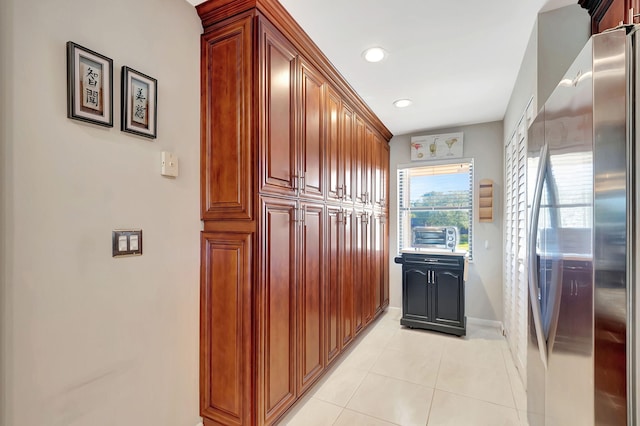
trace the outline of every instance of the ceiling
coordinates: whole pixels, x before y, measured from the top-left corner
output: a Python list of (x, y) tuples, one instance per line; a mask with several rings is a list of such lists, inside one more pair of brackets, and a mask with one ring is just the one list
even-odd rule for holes
[[(279, 0), (282, 4), (393, 134), (404, 134), (420, 131), (502, 120), (538, 13), (576, 3), (578, 0), (462, 0)], [(383, 47), (388, 54), (380, 63), (368, 63), (361, 57), (364, 49), (375, 46)], [(402, 98), (410, 98), (414, 103), (407, 108), (397, 109), (392, 102)], [(186, 0), (193, 4), (203, 3), (198, 0)]]

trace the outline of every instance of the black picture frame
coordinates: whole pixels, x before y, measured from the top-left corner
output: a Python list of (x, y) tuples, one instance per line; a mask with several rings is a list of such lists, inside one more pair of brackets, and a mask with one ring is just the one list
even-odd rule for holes
[(82, 121), (107, 127), (113, 127), (113, 60), (103, 55), (72, 42), (68, 41), (66, 45), (67, 49), (67, 118)]
[(157, 80), (147, 75), (126, 66), (122, 66), (122, 89), (121, 130), (130, 133), (153, 139), (157, 138)]

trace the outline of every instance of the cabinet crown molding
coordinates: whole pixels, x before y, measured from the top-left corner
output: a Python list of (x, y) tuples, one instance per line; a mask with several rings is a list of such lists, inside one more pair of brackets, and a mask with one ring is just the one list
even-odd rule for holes
[(612, 3), (612, 0), (578, 0), (578, 4), (585, 9), (587, 9), (590, 15), (593, 15), (600, 5), (604, 3), (608, 3), (608, 4)]
[(388, 144), (393, 134), (371, 110), (313, 41), (280, 3), (276, 0), (210, 0), (195, 7), (201, 19), (205, 34), (214, 24), (242, 13), (249, 13), (253, 12), (257, 15), (263, 15), (282, 32), (307, 60), (317, 68), (331, 81), (341, 94), (352, 101), (358, 113), (367, 119), (383, 137)]

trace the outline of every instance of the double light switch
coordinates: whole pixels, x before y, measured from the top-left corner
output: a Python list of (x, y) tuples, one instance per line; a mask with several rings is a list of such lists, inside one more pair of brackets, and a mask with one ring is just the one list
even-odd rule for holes
[(112, 256), (115, 257), (123, 256), (142, 255), (142, 230), (114, 230), (112, 233)]

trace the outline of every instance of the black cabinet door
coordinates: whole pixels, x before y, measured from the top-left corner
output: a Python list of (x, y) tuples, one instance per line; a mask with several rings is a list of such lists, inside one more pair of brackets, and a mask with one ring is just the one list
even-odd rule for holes
[(464, 326), (464, 320), (463, 316), (464, 308), (463, 273), (457, 270), (437, 270), (434, 271), (435, 282), (431, 285), (433, 293), (432, 297), (433, 303), (433, 321), (441, 324), (455, 326)]
[(403, 280), (404, 287), (403, 292), (403, 317), (409, 319), (416, 319), (424, 321), (431, 321), (431, 310), (429, 304), (430, 303), (428, 277), (430, 272), (427, 268), (412, 267), (408, 267), (403, 270), (404, 275)]

